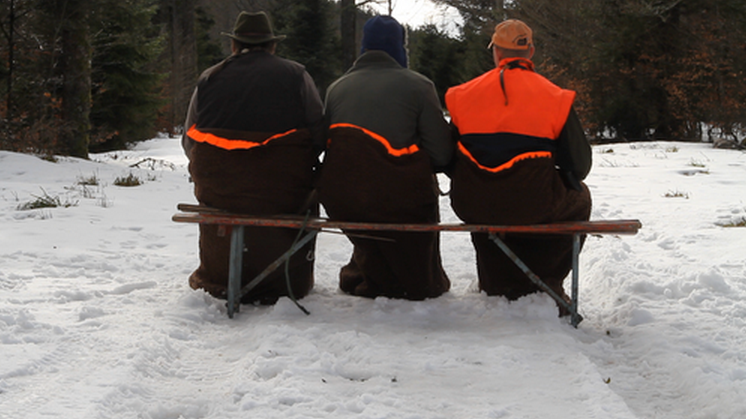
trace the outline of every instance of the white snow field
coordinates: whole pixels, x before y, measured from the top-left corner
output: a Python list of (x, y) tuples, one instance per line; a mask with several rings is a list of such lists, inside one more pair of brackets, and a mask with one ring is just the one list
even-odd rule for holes
[[(312, 314), (306, 317), (288, 298), (271, 307), (243, 306), (234, 319), (227, 318), (224, 302), (189, 288), (186, 278), (198, 264), (198, 226), (171, 222), (178, 202), (195, 203), (179, 139), (161, 137), (140, 144), (129, 151), (92, 155), (90, 161), (64, 157), (53, 163), (34, 156), (0, 151), (0, 418), (135, 418), (158, 419), (237, 418), (369, 418), (738, 419), (746, 417), (746, 226), (746, 153), (712, 148), (709, 144), (656, 142), (594, 146), (594, 167), (587, 181), (594, 197), (593, 219), (639, 219), (644, 226), (636, 236), (589, 237), (580, 258), (580, 311), (585, 319), (576, 330), (558, 316), (554, 302), (546, 295), (533, 295), (514, 302), (473, 291), (476, 269), (469, 236), (465, 233), (442, 233), (443, 262), (454, 286), (441, 298), (419, 302), (351, 297), (338, 292), (337, 273), (352, 251), (343, 235), (322, 233), (317, 243), (316, 284), (312, 294), (300, 301)], [(113, 181), (131, 174), (144, 182), (141, 186), (119, 187)], [(42, 198), (59, 204), (58, 208), (19, 209)], [(443, 222), (458, 222), (444, 196), (441, 208)]]

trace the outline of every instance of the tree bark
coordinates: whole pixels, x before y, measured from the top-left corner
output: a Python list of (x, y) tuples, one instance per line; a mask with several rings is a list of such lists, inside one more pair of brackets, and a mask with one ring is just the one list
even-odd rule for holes
[(356, 30), (357, 8), (354, 0), (340, 0), (340, 28), (342, 56), (343, 67), (346, 69), (352, 66), (357, 56), (356, 45)]
[(7, 85), (6, 108), (6, 112), (4, 117), (8, 122), (12, 117), (12, 108), (13, 104), (12, 97), (12, 86), (14, 66), (14, 42), (15, 20), (15, 0), (10, 0), (9, 23), (9, 29), (7, 34), (8, 46), (8, 64)]
[(62, 113), (63, 125), (58, 138), (58, 150), (64, 154), (77, 157), (88, 158), (88, 147), (90, 136), (91, 84), (91, 67), (92, 53), (88, 31), (87, 14), (89, 7), (87, 0), (68, 0), (63, 8), (64, 14), (61, 33), (61, 41), (62, 53), (60, 59), (60, 65), (63, 77), (62, 94)]
[(171, 9), (170, 36), (170, 47), (172, 67), (170, 83), (171, 89), (172, 111), (171, 118), (173, 127), (181, 125), (184, 120), (186, 112), (197, 77), (197, 50), (195, 30), (195, 0), (169, 0)]

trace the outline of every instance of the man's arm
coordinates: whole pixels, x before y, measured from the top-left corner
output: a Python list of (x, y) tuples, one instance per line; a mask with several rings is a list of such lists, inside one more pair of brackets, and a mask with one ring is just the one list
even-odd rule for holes
[(309, 73), (304, 71), (303, 78), (304, 78), (301, 92), (301, 96), (306, 114), (305, 121), (313, 139), (314, 148), (320, 153), (325, 148), (326, 140), (326, 125), (324, 119), (323, 103), (313, 80)]
[(183, 131), (181, 143), (187, 157), (190, 157), (190, 152), (195, 142), (187, 136), (187, 131), (196, 123), (197, 119), (197, 105), (198, 87), (195, 87), (194, 91), (189, 104), (186, 117), (183, 128)]
[(556, 154), (556, 162), (562, 176), (565, 181), (567, 186), (573, 189), (580, 190), (579, 182), (584, 179), (590, 171), (592, 164), (592, 150), (590, 144), (587, 139), (581, 123), (575, 111), (571, 108), (568, 118), (558, 139), (558, 146)]
[(450, 163), (453, 155), (454, 145), (451, 139), (451, 132), (449, 126), (444, 117), (442, 108), (436, 92), (434, 85), (430, 84), (430, 88), (423, 93), (423, 108), (418, 121), (418, 127), (422, 148), (430, 155), (432, 163), (438, 173)]

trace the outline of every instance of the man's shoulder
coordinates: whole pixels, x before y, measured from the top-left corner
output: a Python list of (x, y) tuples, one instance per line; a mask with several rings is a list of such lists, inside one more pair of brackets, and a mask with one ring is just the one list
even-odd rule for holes
[(208, 79), (213, 75), (217, 73), (222, 69), (229, 63), (232, 58), (232, 56), (226, 58), (218, 63), (204, 70), (200, 75), (198, 81), (202, 81)]
[(449, 96), (463, 92), (470, 91), (476, 88), (478, 92), (480, 87), (485, 84), (491, 83), (493, 78), (498, 75), (497, 71), (494, 68), (470, 80), (458, 85), (451, 87), (447, 90), (446, 95)]
[(410, 78), (413, 82), (421, 84), (427, 86), (434, 86), (434, 82), (424, 75), (416, 71), (409, 69), (403, 69), (406, 70), (402, 73), (407, 77)]
[(261, 64), (262, 67), (267, 67), (277, 69), (286, 69), (291, 70), (296, 73), (301, 73), (305, 71), (305, 66), (297, 62), (277, 55), (262, 51), (255, 51), (253, 52), (243, 53), (233, 59), (235, 61), (244, 65), (252, 65)]
[(271, 55), (272, 58), (278, 62), (290, 68), (293, 68), (298, 70), (305, 71), (305, 66), (302, 64), (296, 61), (279, 56), (275, 55)]

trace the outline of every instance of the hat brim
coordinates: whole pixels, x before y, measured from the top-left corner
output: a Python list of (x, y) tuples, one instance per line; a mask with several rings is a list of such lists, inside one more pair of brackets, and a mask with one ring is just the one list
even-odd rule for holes
[(272, 41), (280, 41), (285, 39), (287, 35), (274, 35), (268, 34), (264, 36), (251, 37), (241, 36), (229, 33), (222, 32), (221, 35), (226, 36), (230, 38), (245, 44), (255, 45), (260, 44), (266, 43)]

